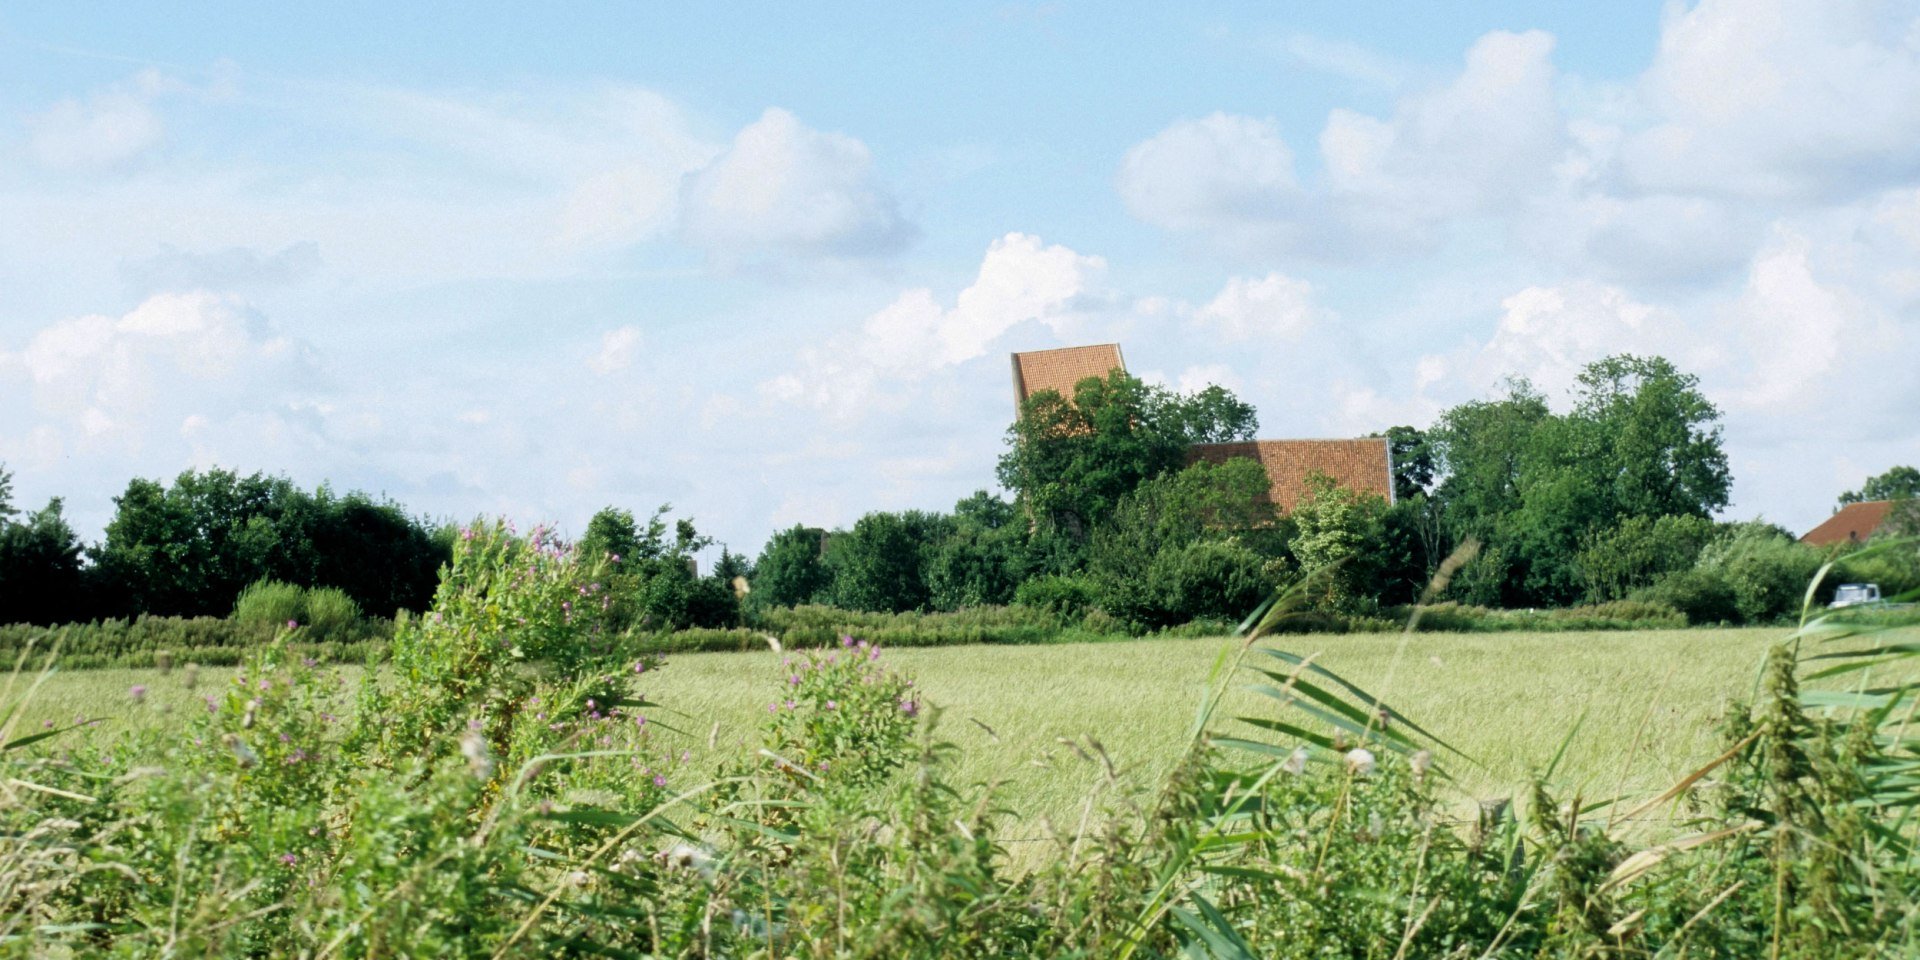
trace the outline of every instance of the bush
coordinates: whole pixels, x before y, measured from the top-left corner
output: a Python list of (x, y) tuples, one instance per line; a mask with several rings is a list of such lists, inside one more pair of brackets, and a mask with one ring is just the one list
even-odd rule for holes
[(1733, 589), (1718, 571), (1694, 569), (1672, 573), (1652, 586), (1634, 593), (1634, 598), (1667, 605), (1680, 612), (1689, 624), (1698, 625), (1740, 622), (1742, 618)]
[[(109, 667), (148, 667), (163, 662), (226, 666), (241, 664), (286, 631), (285, 623), (253, 623), (227, 618), (140, 617), (47, 627), (24, 625), (0, 626), (0, 656), (12, 662), (28, 647), (43, 653), (58, 645), (61, 666), (67, 670)], [(370, 654), (381, 654), (392, 631), (392, 621), (364, 619), (323, 639), (305, 627), (288, 633), (288, 647), (302, 656), (333, 663), (363, 663)]]
[(1247, 548), (1233, 541), (1202, 541), (1159, 554), (1155, 559), (1148, 577), (1160, 589), (1162, 624), (1169, 625), (1200, 620), (1238, 621), (1262, 602), (1274, 586), (1264, 578), (1265, 560)]
[(1799, 616), (1807, 585), (1823, 562), (1820, 554), (1776, 527), (1758, 522), (1738, 525), (1702, 551), (1698, 569), (1721, 576), (1733, 592), (1734, 604), (1742, 620), (1749, 623), (1768, 623)]
[(233, 620), (254, 625), (282, 626), (292, 623), (302, 623), (308, 621), (307, 591), (296, 585), (262, 578), (251, 584), (241, 592), (235, 602), (232, 614)]
[(1014, 602), (1022, 606), (1047, 612), (1065, 620), (1080, 616), (1094, 602), (1095, 586), (1083, 576), (1048, 575), (1029, 579), (1021, 583), (1014, 593)]
[(336, 588), (322, 587), (309, 590), (306, 597), (306, 616), (303, 621), (318, 639), (327, 639), (351, 630), (361, 617), (361, 612), (357, 603), (345, 592)]

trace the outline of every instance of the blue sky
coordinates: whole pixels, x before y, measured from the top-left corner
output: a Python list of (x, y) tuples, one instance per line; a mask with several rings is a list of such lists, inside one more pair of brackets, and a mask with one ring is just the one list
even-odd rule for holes
[(991, 480), (1010, 408), (1006, 352), (1119, 339), (1135, 372), (1184, 388), (1220, 381), (1258, 405), (1264, 436), (1347, 436), (1416, 423), (1521, 374), (1561, 399), (1578, 365), (1611, 352), (1663, 353), (1697, 375), (1724, 412), (1736, 483), (1730, 514), (1810, 527), (1843, 488), (1920, 454), (1920, 22), (1912, 3), (1708, 0), (1697, 4), (780, 5), (655, 9), (638, 5), (48, 4), (0, 9), (0, 453), (27, 504), (60, 494), (86, 536), (96, 536), (125, 480), (215, 464), (384, 493), (438, 517), (498, 513), (580, 529), (595, 508), (673, 503), (737, 549), (754, 551), (777, 525), (847, 523), (869, 508), (942, 508)]

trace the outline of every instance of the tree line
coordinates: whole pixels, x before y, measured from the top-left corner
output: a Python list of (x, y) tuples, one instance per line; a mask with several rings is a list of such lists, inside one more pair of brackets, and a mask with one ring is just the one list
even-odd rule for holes
[[(945, 511), (874, 511), (841, 530), (797, 526), (775, 533), (753, 560), (725, 549), (705, 576), (692, 563), (713, 541), (663, 507), (645, 519), (612, 505), (594, 515), (577, 546), (604, 569), (616, 623), (651, 629), (736, 625), (762, 608), (817, 604), (874, 612), (941, 611), (1020, 603), (1107, 629), (1149, 630), (1205, 619), (1237, 619), (1278, 586), (1303, 582), (1314, 607), (1341, 615), (1382, 616), (1421, 597), (1447, 558), (1474, 549), (1439, 598), (1487, 608), (1537, 608), (1630, 601), (1667, 605), (1695, 622), (1762, 622), (1789, 613), (1825, 556), (1767, 522), (1723, 523), (1731, 482), (1719, 410), (1700, 392), (1697, 379), (1662, 358), (1619, 355), (1587, 365), (1561, 413), (1525, 379), (1509, 380), (1496, 395), (1449, 408), (1427, 426), (1387, 429), (1395, 494), (1391, 501), (1313, 477), (1308, 494), (1284, 515), (1266, 504), (1267, 475), (1256, 461), (1190, 462), (1193, 444), (1253, 439), (1257, 411), (1218, 385), (1184, 395), (1117, 371), (1080, 382), (1071, 398), (1043, 390), (1023, 402), (995, 471), (1009, 499), (981, 489)], [(459, 528), (364, 494), (300, 489), (282, 477), (184, 471), (171, 485), (136, 478), (119, 497), (101, 543), (81, 545), (57, 499), (24, 514), (12, 505), (10, 476), (0, 467), (0, 622), (49, 623), (129, 616), (227, 616), (242, 590), (261, 581), (340, 591), (369, 616), (426, 608)], [(1920, 559), (1898, 552), (1861, 557), (1843, 571), (1894, 592), (1920, 587)], [(1920, 470), (1898, 465), (1840, 501), (1920, 498)], [(1909, 509), (1893, 528), (1920, 527)]]

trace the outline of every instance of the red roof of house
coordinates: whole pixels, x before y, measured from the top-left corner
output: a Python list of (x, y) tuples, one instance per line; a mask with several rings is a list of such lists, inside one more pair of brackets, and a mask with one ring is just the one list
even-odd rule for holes
[(1309, 493), (1306, 481), (1315, 472), (1331, 477), (1338, 485), (1358, 492), (1375, 494), (1390, 501), (1393, 497), (1393, 478), (1387, 438), (1351, 439), (1263, 440), (1194, 445), (1189, 452), (1189, 462), (1204, 460), (1218, 464), (1235, 457), (1253, 458), (1261, 463), (1272, 482), (1266, 499), (1283, 512), (1288, 512)]
[(1119, 344), (1100, 344), (1012, 354), (1012, 369), (1017, 413), (1020, 406), (1032, 395), (1042, 390), (1054, 390), (1066, 399), (1073, 399), (1075, 384), (1088, 377), (1104, 378), (1113, 370), (1125, 370)]
[(1882, 500), (1847, 504), (1827, 520), (1800, 538), (1803, 543), (1820, 547), (1853, 542), (1861, 542), (1870, 539), (1890, 513), (1894, 501)]

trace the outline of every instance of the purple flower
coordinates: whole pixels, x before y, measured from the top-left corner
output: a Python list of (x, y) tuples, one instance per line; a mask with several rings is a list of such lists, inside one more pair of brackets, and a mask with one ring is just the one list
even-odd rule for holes
[(771, 701), (768, 705), (768, 709), (770, 713), (777, 713), (779, 708), (778, 704)]
[(831, 711), (837, 709), (837, 702), (833, 700), (828, 700), (825, 705), (825, 709)]
[(267, 691), (271, 689), (271, 685), (270, 681), (266, 679), (259, 680), (258, 688), (262, 691)]
[(791, 710), (796, 708), (796, 701), (789, 699), (785, 701), (785, 708)]
[(143, 685), (136, 684), (129, 687), (129, 695), (132, 700), (137, 703), (143, 700), (147, 692), (147, 688)]
[(663, 788), (667, 785), (666, 778), (662, 775), (656, 775), (653, 779), (653, 783), (656, 787)]
[(790, 675), (789, 680), (789, 684), (795, 686), (799, 685), (801, 681), (800, 675), (794, 674), (796, 675)]
[(856, 640), (850, 635), (842, 635), (840, 639), (842, 648), (851, 648), (855, 646)]
[(645, 669), (645, 663), (637, 660), (632, 671), (636, 674), (644, 673)]
[(288, 866), (294, 865), (298, 860), (298, 856), (291, 852), (281, 854), (279, 861)]
[(913, 700), (909, 699), (901, 701), (900, 708), (908, 717), (916, 717), (918, 712), (917, 702)]

